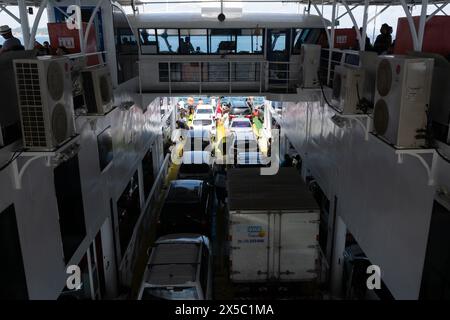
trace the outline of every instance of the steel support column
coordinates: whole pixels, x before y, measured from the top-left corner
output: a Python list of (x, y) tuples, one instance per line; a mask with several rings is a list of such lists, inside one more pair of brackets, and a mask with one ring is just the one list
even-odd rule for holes
[(422, 0), (422, 4), (420, 20), (419, 24), (418, 37), (418, 46), (417, 51), (422, 51), (423, 43), (425, 28), (427, 17), (428, 0)]
[(330, 85), (331, 75), (331, 67), (332, 55), (334, 47), (335, 36), (336, 18), (336, 12), (337, 4), (336, 0), (333, 0), (332, 9), (332, 15), (331, 22), (332, 20), (331, 27), (330, 35), (329, 50), (328, 64), (327, 79), (327, 85)]
[(88, 39), (88, 36), (92, 25), (96, 15), (100, 8), (100, 7), (104, 1), (105, 0), (100, 0), (97, 4), (93, 12), (92, 13), (87, 25), (86, 30), (84, 36), (84, 48), (86, 48)]
[(28, 50), (32, 50), (34, 47), (35, 38), (38, 27), (42, 14), (45, 9), (47, 5), (47, 0), (43, 0), (36, 15), (36, 17), (34, 21), (30, 37), (29, 41), (27, 45)]
[(22, 33), (23, 37), (24, 47), (27, 47), (29, 43), (30, 39), (30, 30), (28, 18), (28, 13), (26, 5), (25, 0), (18, 0), (17, 2), (18, 4), (20, 17)]
[(364, 7), (363, 24), (362, 28), (363, 28), (361, 37), (359, 42), (360, 46), (360, 51), (365, 51), (366, 42), (366, 38), (368, 21), (368, 20), (369, 0), (365, 0)]
[(346, 1), (347, 0), (341, 0), (351, 19), (353, 23), (357, 36), (357, 37), (359, 41), (360, 47), (361, 45), (361, 41), (362, 37), (360, 32), (359, 29), (358, 25), (355, 18), (348, 5)]

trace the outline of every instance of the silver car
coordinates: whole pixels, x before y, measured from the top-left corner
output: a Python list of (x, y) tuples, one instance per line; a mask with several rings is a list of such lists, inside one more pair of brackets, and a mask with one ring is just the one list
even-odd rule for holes
[(140, 289), (138, 299), (143, 300), (208, 300), (212, 299), (212, 256), (209, 238), (199, 234), (171, 234), (159, 238), (155, 243), (150, 256)]

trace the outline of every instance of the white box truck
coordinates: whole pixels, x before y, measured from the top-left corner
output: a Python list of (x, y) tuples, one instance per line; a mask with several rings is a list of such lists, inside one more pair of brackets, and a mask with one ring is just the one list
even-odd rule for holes
[(289, 283), (311, 281), (317, 279), (319, 272), (318, 268), (319, 250), (318, 240), (320, 212), (319, 207), (295, 168), (281, 168), (277, 174), (272, 176), (262, 176), (257, 168), (229, 169), (228, 174), (229, 245), (230, 267), (230, 280), (235, 283), (277, 283), (282, 282)]

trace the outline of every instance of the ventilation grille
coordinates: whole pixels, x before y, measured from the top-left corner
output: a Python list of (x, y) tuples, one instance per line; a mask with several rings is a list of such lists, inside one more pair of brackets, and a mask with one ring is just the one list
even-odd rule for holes
[(40, 91), (39, 72), (38, 65), (35, 63), (16, 63), (16, 75), (17, 79), (19, 100), (21, 112), (25, 146), (30, 147), (46, 147), (45, 123), (44, 118)]

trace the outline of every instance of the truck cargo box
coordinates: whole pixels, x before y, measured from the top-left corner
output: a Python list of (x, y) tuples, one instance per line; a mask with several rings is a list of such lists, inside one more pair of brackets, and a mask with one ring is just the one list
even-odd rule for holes
[(230, 252), (230, 277), (233, 282), (257, 282), (278, 281), (282, 282), (307, 281), (317, 279), (318, 240), (320, 211), (318, 206), (298, 172), (293, 168), (281, 168), (276, 176), (262, 176), (257, 168), (240, 168), (228, 170), (228, 197)]

